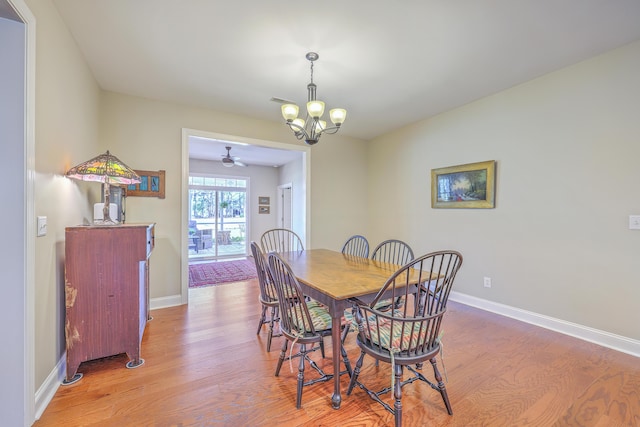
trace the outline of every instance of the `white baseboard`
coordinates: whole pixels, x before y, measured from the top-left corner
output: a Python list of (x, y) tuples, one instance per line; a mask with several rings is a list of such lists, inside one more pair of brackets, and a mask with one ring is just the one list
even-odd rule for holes
[(171, 296), (150, 299), (150, 308), (151, 310), (155, 309), (166, 308), (181, 305), (183, 304), (181, 295), (175, 295)]
[(39, 420), (44, 411), (54, 396), (65, 376), (66, 364), (66, 353), (64, 353), (54, 368), (36, 392), (35, 397), (35, 419)]
[(513, 307), (464, 294), (452, 291), (450, 295), (450, 299), (457, 302), (518, 320), (590, 342), (638, 357), (640, 357), (640, 341), (596, 329)]

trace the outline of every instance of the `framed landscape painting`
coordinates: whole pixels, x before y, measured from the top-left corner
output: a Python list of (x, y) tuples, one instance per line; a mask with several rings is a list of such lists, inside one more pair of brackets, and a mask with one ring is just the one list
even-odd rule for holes
[(441, 168), (431, 170), (432, 198), (432, 208), (495, 208), (495, 160), (487, 161)]

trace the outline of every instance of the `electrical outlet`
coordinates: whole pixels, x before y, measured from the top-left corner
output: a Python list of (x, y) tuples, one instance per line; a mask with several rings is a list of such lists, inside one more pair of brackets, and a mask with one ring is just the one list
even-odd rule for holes
[(491, 278), (489, 277), (484, 277), (484, 287), (487, 288), (491, 288)]

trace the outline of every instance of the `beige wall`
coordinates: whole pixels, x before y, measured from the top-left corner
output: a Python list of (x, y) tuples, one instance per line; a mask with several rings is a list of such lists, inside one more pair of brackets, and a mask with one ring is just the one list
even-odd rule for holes
[[(405, 128), (372, 141), (369, 153), (369, 185), (370, 236), (375, 241), (394, 236), (408, 241), (418, 253), (447, 248), (459, 249), (466, 258), (455, 287), (458, 292), (640, 340), (640, 231), (628, 229), (628, 214), (640, 214), (640, 166), (640, 41), (630, 45)], [(497, 160), (497, 187), (496, 208), (489, 210), (453, 209), (431, 209), (430, 204), (430, 169), (485, 160)], [(483, 276), (493, 278), (492, 289), (483, 288)]]
[(65, 226), (81, 224), (90, 217), (89, 198), (92, 183), (77, 182), (63, 177), (67, 169), (100, 153), (99, 140), (99, 101), (100, 91), (76, 45), (50, 1), (27, 0), (27, 4), (36, 18), (36, 70), (35, 165), (36, 171), (34, 213), (48, 218), (48, 232), (46, 236), (35, 238), (35, 306), (33, 312), (35, 316), (35, 386), (37, 390), (64, 354), (63, 326), (64, 316), (64, 230)]
[(311, 194), (311, 231), (312, 239), (311, 246), (315, 248), (326, 248), (340, 250), (345, 240), (351, 235), (365, 233), (369, 228), (369, 218), (370, 214), (366, 200), (368, 190), (371, 185), (369, 172), (367, 168), (367, 151), (370, 143), (346, 144), (334, 135), (328, 137), (312, 149), (312, 156), (311, 173), (313, 178), (309, 190)]

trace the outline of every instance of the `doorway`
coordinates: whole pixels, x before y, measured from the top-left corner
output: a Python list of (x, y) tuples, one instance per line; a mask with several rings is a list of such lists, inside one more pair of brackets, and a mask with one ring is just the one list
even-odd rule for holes
[[(191, 129), (183, 127), (181, 158), (182, 162), (181, 197), (182, 224), (181, 271), (181, 304), (189, 304), (189, 253), (191, 242), (189, 238), (189, 178), (194, 171), (210, 173), (218, 168), (214, 165), (202, 169), (193, 167), (192, 163), (202, 165), (201, 160), (219, 162), (225, 146), (231, 144), (250, 147), (256, 150), (267, 149), (273, 151), (281, 151), (285, 154), (295, 152), (298, 161), (290, 167), (278, 167), (278, 175), (283, 182), (292, 182), (297, 190), (292, 202), (296, 207), (292, 223), (296, 224), (298, 234), (305, 236), (305, 243), (310, 246), (309, 237), (310, 196), (309, 192), (311, 153), (310, 147), (303, 145), (285, 143)], [(259, 215), (257, 197), (269, 195), (262, 189), (256, 190), (263, 181), (261, 175), (252, 176), (255, 164), (249, 156), (239, 152), (240, 160), (249, 166), (242, 169), (242, 176), (252, 179), (252, 187), (247, 189), (247, 210), (246, 239), (259, 241), (262, 232), (279, 224), (275, 215), (276, 206), (274, 202), (271, 215)], [(199, 145), (205, 143), (210, 157), (191, 157), (191, 146)], [(271, 189), (273, 200), (277, 195), (277, 181)], [(218, 149), (209, 149), (219, 143)], [(275, 166), (270, 164), (270, 168)]]

